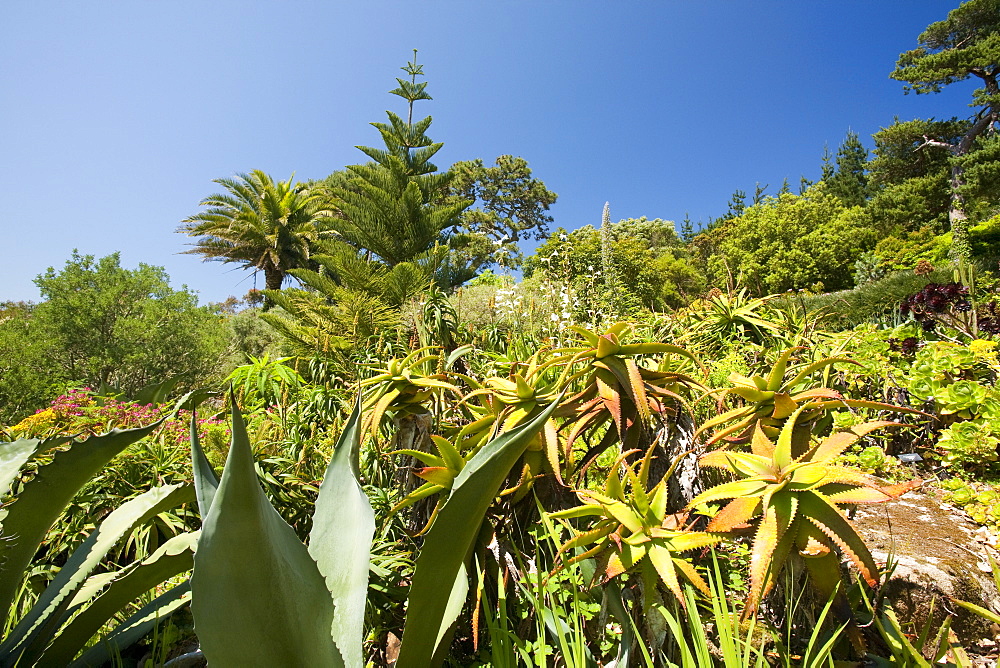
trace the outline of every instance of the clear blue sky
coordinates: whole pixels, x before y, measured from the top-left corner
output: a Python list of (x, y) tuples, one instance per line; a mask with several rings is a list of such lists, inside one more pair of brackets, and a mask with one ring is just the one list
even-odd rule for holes
[(416, 47), (434, 100), (418, 105), (418, 113), (435, 117), (428, 135), (445, 144), (437, 163), (520, 154), (559, 199), (550, 212), (566, 228), (599, 223), (603, 203), (610, 200), (613, 219), (644, 216), (697, 221), (722, 214), (735, 188), (752, 192), (757, 181), (777, 189), (785, 177), (796, 187), (800, 176), (817, 179), (824, 143), (834, 151), (850, 128), (870, 146), (870, 134), (899, 117), (966, 115), (971, 83), (935, 96), (904, 96), (901, 84), (888, 78), (899, 52), (913, 47), (926, 24), (944, 18), (958, 0), (843, 0), (832, 2), (651, 0), (616, 2), (582, 0), (274, 2), (196, 1), (6, 2), (0, 9), (0, 224), (6, 248), (0, 274), (0, 300), (38, 300), (33, 278), (50, 266), (61, 267), (73, 251), (101, 256), (120, 250), (125, 267), (143, 262), (166, 267), (175, 288), (186, 283), (206, 303), (244, 294), (254, 283), (247, 272), (179, 253), (189, 240), (174, 231), (181, 220), (199, 210), (198, 201), (218, 189), (213, 179), (261, 168), (277, 178), (315, 179), (365, 158), (354, 145), (380, 143), (370, 122), (383, 120), (386, 108), (402, 112), (402, 101), (387, 92)]

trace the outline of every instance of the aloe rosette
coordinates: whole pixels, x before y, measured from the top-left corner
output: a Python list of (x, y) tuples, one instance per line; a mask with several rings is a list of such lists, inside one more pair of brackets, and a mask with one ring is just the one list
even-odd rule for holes
[(701, 457), (700, 465), (725, 469), (739, 479), (706, 490), (691, 501), (690, 508), (729, 500), (708, 525), (708, 531), (730, 532), (758, 519), (752, 550), (750, 567), (751, 587), (743, 615), (749, 618), (773, 586), (793, 549), (803, 556), (814, 583), (823, 596), (831, 596), (841, 579), (837, 549), (848, 557), (868, 584), (874, 587), (879, 577), (878, 568), (869, 550), (839, 506), (860, 503), (880, 503), (896, 498), (914, 486), (915, 482), (887, 486), (855, 469), (836, 464), (833, 460), (859, 439), (870, 432), (897, 424), (884, 421), (869, 422), (832, 434), (798, 457), (793, 457), (793, 438), (797, 421), (808, 409), (804, 405), (791, 414), (774, 443), (759, 424), (755, 426), (749, 453), (718, 449)]
[[(652, 448), (636, 466), (625, 465), (624, 460), (628, 453), (621, 456), (612, 468), (601, 491), (579, 490), (576, 494), (584, 504), (569, 509), (548, 514), (551, 519), (597, 518), (594, 523), (579, 531), (561, 545), (557, 554), (558, 563), (554, 572), (581, 560), (595, 557), (598, 567), (594, 575), (605, 583), (629, 571), (638, 570), (651, 593), (659, 580), (685, 607), (685, 597), (681, 588), (681, 580), (685, 580), (707, 595), (711, 595), (709, 586), (689, 561), (679, 555), (684, 552), (714, 545), (727, 537), (722, 533), (686, 530), (684, 526), (687, 513), (673, 514), (667, 512), (668, 494), (666, 483), (669, 473), (650, 490), (646, 490)], [(572, 557), (566, 555), (581, 548), (587, 548)]]

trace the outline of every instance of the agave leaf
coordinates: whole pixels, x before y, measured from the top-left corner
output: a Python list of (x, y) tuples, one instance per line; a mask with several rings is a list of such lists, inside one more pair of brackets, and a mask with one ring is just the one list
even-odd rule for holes
[(260, 665), (345, 666), (344, 662), (331, 637), (335, 609), (324, 579), (305, 546), (268, 501), (259, 484), (243, 419), (234, 401), (232, 409), (232, 441), (222, 479), (209, 513), (204, 519), (192, 579), (192, 612), (201, 646), (210, 663), (225, 665)]
[(166, 541), (151, 555), (134, 566), (112, 574), (115, 578), (108, 587), (92, 600), (77, 601), (66, 611), (65, 618), (73, 619), (59, 631), (52, 643), (45, 651), (40, 663), (50, 665), (69, 665), (72, 660), (93, 636), (121, 610), (129, 603), (161, 583), (178, 574), (191, 569), (193, 562), (193, 556), (199, 532), (180, 534)]
[(19, 439), (19, 440), (7, 443), (0, 443), (0, 498), (4, 497), (10, 490), (12, 483), (16, 479), (21, 468), (37, 450), (42, 441), (38, 439)]
[(0, 541), (0, 627), (2, 627), (21, 581), (21, 577), (37, 550), (46, 533), (81, 487), (106, 465), (113, 457), (130, 444), (146, 436), (159, 426), (159, 421), (147, 426), (128, 430), (116, 430), (75, 443), (65, 450), (56, 451), (50, 463), (39, 468), (32, 479), (26, 482), (19, 494), (5, 507), (6, 515), (3, 519), (4, 540)]
[(211, 507), (217, 489), (219, 485), (219, 479), (207, 458), (201, 445), (197, 431), (197, 417), (195, 411), (192, 407), (190, 426), (190, 438), (192, 462), (193, 478), (199, 511), (203, 519), (207, 516)]
[(404, 455), (417, 459), (427, 466), (447, 468), (444, 460), (442, 457), (422, 451), (413, 449), (401, 449), (387, 453), (390, 455)]
[(0, 665), (32, 665), (38, 658), (63, 620), (63, 613), (71, 603), (76, 592), (84, 585), (87, 578), (116, 543), (136, 527), (163, 511), (195, 499), (192, 487), (178, 484), (154, 488), (127, 502), (108, 515), (101, 523), (73, 553), (30, 610), (18, 623), (0, 647)]
[(451, 494), (441, 509), (435, 522), (428, 532), (417, 560), (409, 596), (409, 604), (400, 654), (397, 663), (398, 668), (427, 668), (431, 663), (442, 628), (450, 627), (454, 620), (448, 618), (448, 602), (440, 593), (452, 588), (479, 531), (486, 511), (495, 498), (511, 469), (562, 400), (561, 395), (529, 422), (492, 440), (471, 458), (455, 480)]
[(79, 659), (70, 664), (70, 668), (94, 668), (112, 663), (112, 657), (120, 657), (123, 650), (129, 647), (149, 633), (151, 629), (164, 620), (176, 610), (188, 604), (191, 599), (190, 582), (186, 581), (157, 597), (119, 625), (108, 636), (91, 648)]
[(337, 442), (317, 498), (308, 550), (324, 578), (336, 612), (336, 618), (331, 630), (333, 638), (347, 666), (362, 666), (363, 623), (368, 586), (370, 547), (375, 528), (374, 514), (368, 498), (358, 483), (354, 473), (361, 437), (361, 406), (360, 397)]

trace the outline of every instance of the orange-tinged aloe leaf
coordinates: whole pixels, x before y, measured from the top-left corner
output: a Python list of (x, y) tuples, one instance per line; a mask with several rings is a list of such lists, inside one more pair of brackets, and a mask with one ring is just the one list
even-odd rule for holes
[(860, 487), (832, 493), (828, 493), (824, 488), (822, 491), (827, 498), (835, 504), (872, 503), (879, 503), (891, 500), (894, 497), (878, 489), (866, 487)]
[(677, 552), (681, 552), (698, 549), (717, 544), (726, 538), (724, 534), (716, 533), (670, 529), (655, 527), (650, 531), (652, 537), (668, 544), (670, 549)]
[(449, 390), (457, 393), (460, 390), (454, 385), (447, 382), (424, 377), (426, 378), (413, 378), (409, 381), (414, 385), (424, 387)]
[(727, 411), (704, 422), (700, 428), (696, 431), (696, 436), (715, 427), (747, 414), (753, 412), (753, 407), (738, 407)]
[(514, 377), (516, 385), (516, 391), (518, 398), (523, 400), (532, 398), (536, 394), (534, 390), (520, 374), (514, 374)]
[(603, 401), (606, 408), (614, 420), (619, 437), (623, 439), (625, 432), (625, 428), (623, 421), (621, 398), (618, 392), (610, 385), (601, 378), (599, 374), (595, 374), (595, 379), (598, 389), (599, 395)]
[(400, 501), (390, 510), (390, 514), (393, 514), (404, 508), (408, 507), (417, 501), (440, 492), (445, 488), (430, 482), (423, 484)]
[(632, 533), (642, 531), (642, 523), (640, 517), (630, 508), (626, 504), (616, 501), (605, 506), (608, 513), (609, 513)]
[(401, 394), (397, 389), (391, 389), (376, 402), (368, 418), (366, 429), (374, 436), (380, 425), (384, 413), (392, 402)]
[(805, 400), (818, 399), (825, 399), (842, 400), (843, 396), (838, 392), (829, 388), (815, 388), (791, 395), (792, 399), (797, 402)]
[(598, 343), (599, 335), (596, 334), (582, 327), (575, 325), (569, 325), (568, 329), (576, 333), (590, 346), (596, 346)]
[(601, 359), (615, 354), (619, 351), (620, 347), (619, 343), (611, 337), (613, 335), (606, 334), (600, 336), (597, 342), (596, 351), (596, 358)]
[(764, 432), (760, 423), (756, 423), (751, 442), (751, 452), (755, 455), (769, 459), (773, 459), (775, 445)]
[(833, 434), (828, 437), (819, 445), (815, 449), (812, 456), (812, 461), (827, 461), (842, 454), (848, 447), (867, 434), (875, 430), (886, 427), (899, 425), (899, 423), (888, 421), (874, 421), (853, 426), (847, 430), (841, 431)]
[(665, 518), (668, 499), (669, 495), (665, 481), (661, 480), (651, 491), (649, 495), (649, 512), (648, 516), (651, 522), (658, 523), (662, 522)]
[(618, 523), (611, 521), (604, 521), (599, 523), (592, 529), (578, 533), (569, 539), (559, 548), (556, 557), (574, 548), (594, 543), (602, 540), (614, 531)]
[(711, 596), (712, 592), (708, 584), (697, 571), (691, 563), (680, 557), (674, 557), (673, 560), (677, 570), (681, 572), (689, 582), (705, 595)]
[(446, 467), (425, 467), (414, 472), (415, 476), (445, 488), (450, 488), (455, 477), (455, 473)]
[(561, 485), (565, 485), (562, 476), (559, 460), (559, 441), (555, 425), (552, 420), (548, 420), (543, 426), (540, 435), (543, 445), (543, 450), (549, 465), (556, 479)]
[(753, 542), (750, 565), (751, 587), (743, 615), (744, 620), (753, 614), (760, 602), (773, 586), (795, 541), (798, 499), (796, 495), (786, 493), (773, 496), (773, 502), (764, 507), (765, 513)]
[(688, 508), (693, 508), (701, 504), (740, 497), (758, 495), (771, 485), (760, 480), (749, 479), (724, 483), (703, 492), (697, 496), (689, 503)]
[(788, 479), (790, 489), (799, 490), (809, 489), (822, 483), (828, 476), (828, 468), (820, 464), (809, 463), (799, 466), (792, 471)]
[(686, 606), (682, 592), (678, 581), (673, 559), (670, 551), (661, 545), (653, 544), (648, 549), (648, 553), (649, 559), (664, 585), (671, 591), (680, 603), (682, 608), (686, 610)]
[(462, 470), (466, 462), (458, 450), (451, 441), (441, 436), (433, 435), (431, 437), (447, 467), (456, 473)]
[(749, 521), (758, 511), (760, 507), (760, 499), (756, 497), (739, 497), (732, 500), (725, 506), (712, 518), (707, 527), (708, 532), (726, 532)]
[(440, 457), (427, 452), (411, 449), (402, 449), (392, 451), (386, 454), (393, 455), (403, 455), (412, 457), (417, 459), (428, 466), (434, 466), (443, 467), (446, 465), (444, 460)]
[(609, 327), (604, 336), (612, 336), (616, 344), (618, 343), (618, 339), (623, 333), (631, 328), (631, 324), (626, 321), (619, 321)]
[(788, 417), (798, 408), (798, 404), (787, 394), (783, 393), (776, 393), (773, 398), (774, 400), (774, 408), (771, 417), (777, 419), (783, 419)]
[(871, 553), (853, 527), (832, 502), (821, 495), (813, 493), (801, 494), (800, 506), (803, 517), (812, 523), (839, 547), (853, 562), (870, 586), (876, 586), (878, 570)]
[(728, 389), (728, 394), (734, 394), (748, 401), (756, 403), (760, 403), (774, 399), (775, 392), (755, 388), (738, 386)]
[(711, 466), (728, 469), (745, 477), (771, 478), (776, 479), (779, 473), (776, 469), (772, 460), (758, 455), (724, 450), (717, 450), (702, 456), (700, 462), (701, 466)]

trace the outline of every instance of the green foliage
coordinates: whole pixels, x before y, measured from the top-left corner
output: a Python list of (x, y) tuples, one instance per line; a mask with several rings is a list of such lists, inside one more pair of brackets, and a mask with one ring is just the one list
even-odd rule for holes
[(552, 217), (545, 213), (558, 197), (547, 189), (542, 181), (534, 178), (526, 160), (508, 155), (500, 155), (493, 166), (486, 167), (481, 159), (455, 163), (450, 170), (454, 176), (448, 188), (449, 197), (481, 204), (479, 208), (471, 208), (462, 213), (462, 225), (465, 231), (517, 244), (523, 236), (539, 240), (545, 238)]
[[(43, 440), (29, 439), (0, 444), (0, 497), (8, 497), (0, 526), (5, 541), (0, 542), (0, 619), (11, 618), (0, 647), (0, 665), (68, 665), (100, 629), (109, 624), (136, 598), (191, 567), (195, 536), (186, 532), (170, 539), (144, 559), (129, 563), (117, 571), (93, 573), (117, 543), (159, 514), (193, 500), (192, 488), (178, 484), (155, 487), (128, 501), (106, 516), (73, 552), (27, 612), (20, 616), (22, 589), (31, 573), (31, 563), (48, 531), (81, 487), (123, 449), (154, 431), (158, 423), (134, 429), (118, 430), (74, 442), (67, 438)], [(156, 597), (149, 607), (112, 629), (100, 645), (83, 657), (83, 665), (114, 647), (119, 651), (150, 630), (155, 623), (188, 600), (186, 584)], [(29, 478), (27, 466), (34, 470)]]
[(35, 306), (7, 309), (0, 325), (0, 420), (17, 419), (34, 409), (41, 408), (50, 388), (72, 384), (115, 387), (128, 396), (155, 380), (174, 375), (181, 368), (185, 388), (212, 375), (225, 346), (225, 322), (206, 307), (198, 307), (195, 295), (186, 289), (172, 290), (162, 268), (141, 264), (134, 271), (120, 266), (118, 253), (97, 260), (75, 253), (60, 272), (50, 268), (35, 279), (45, 301)]
[(953, 236), (952, 249), (954, 259), (966, 262), (972, 257), (968, 236), (968, 216), (972, 197), (994, 197), (1000, 185), (1000, 170), (994, 160), (997, 150), (996, 137), (992, 137), (1000, 120), (1000, 65), (1000, 4), (995, 0), (969, 0), (948, 13), (947, 19), (931, 24), (918, 38), (918, 48), (900, 54), (896, 69), (889, 76), (906, 83), (905, 91), (920, 94), (940, 92), (945, 86), (974, 77), (982, 81), (983, 86), (973, 91), (971, 106), (980, 108), (959, 136), (943, 137), (925, 132), (923, 146), (929, 149), (948, 152), (951, 171), (949, 219)]
[(328, 206), (337, 213), (330, 222), (341, 238), (361, 252), (369, 252), (390, 267), (426, 256), (440, 245), (447, 246), (446, 233), (460, 224), (460, 216), (470, 203), (464, 200), (440, 203), (452, 178), (451, 172), (437, 172), (437, 167), (430, 161), (443, 145), (432, 141), (426, 134), (432, 120), (430, 116), (415, 122), (412, 116), (414, 101), (432, 99), (425, 92), (426, 83), (416, 83), (416, 77), (422, 74), (422, 66), (417, 65), (415, 59), (403, 68), (412, 78), (391, 92), (407, 100), (409, 113), (406, 121), (391, 111), (387, 112), (389, 123), (373, 123), (384, 141), (384, 148), (359, 147), (371, 160), (368, 164), (348, 166), (348, 176), (328, 192)]
[[(836, 331), (851, 328), (868, 322), (879, 322), (894, 325), (903, 324), (898, 307), (904, 299), (918, 292), (931, 282), (947, 282), (952, 280), (953, 270), (949, 267), (938, 269), (927, 275), (917, 275), (911, 270), (894, 272), (881, 279), (858, 286), (851, 290), (815, 295), (804, 295), (800, 303), (810, 317), (816, 318), (821, 325)], [(788, 304), (794, 304), (793, 299), (787, 299)]]
[(852, 282), (851, 270), (854, 260), (862, 252), (874, 248), (876, 237), (861, 208), (844, 208), (838, 198), (828, 193), (821, 185), (816, 185), (801, 196), (786, 194), (747, 208), (743, 214), (728, 221), (710, 233), (718, 242), (718, 255), (710, 259), (710, 270), (716, 282), (724, 282), (726, 276), (740, 275), (747, 286), (757, 295), (771, 294), (822, 283), (826, 290), (847, 288)]

